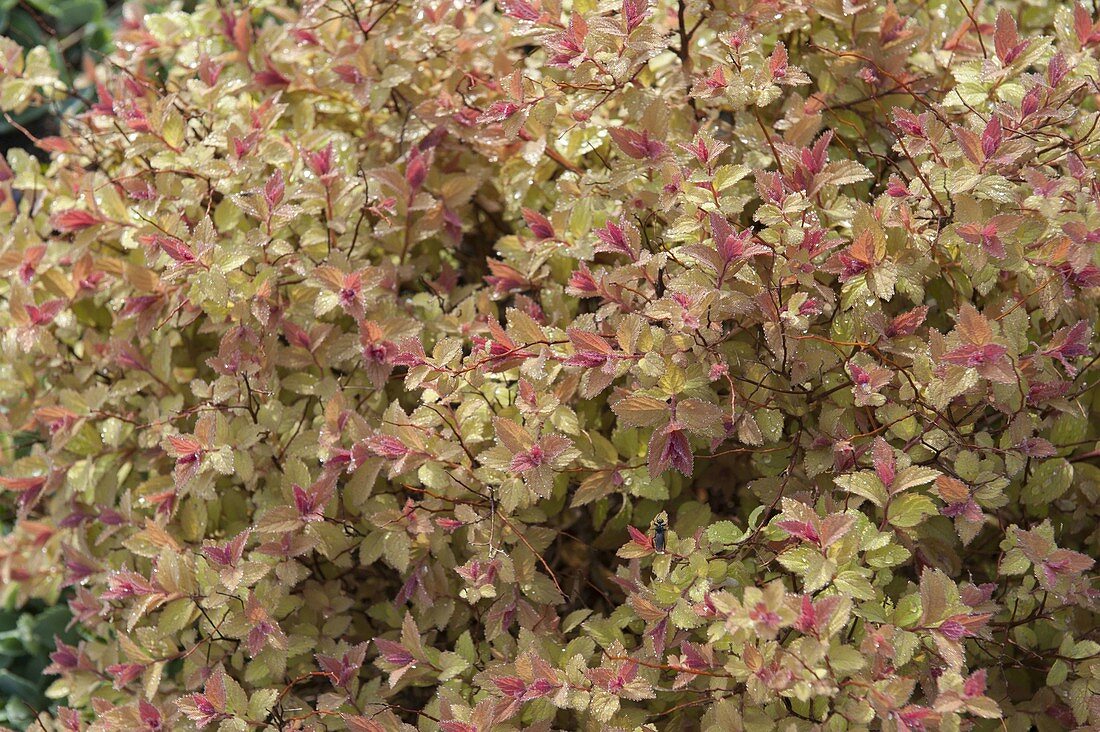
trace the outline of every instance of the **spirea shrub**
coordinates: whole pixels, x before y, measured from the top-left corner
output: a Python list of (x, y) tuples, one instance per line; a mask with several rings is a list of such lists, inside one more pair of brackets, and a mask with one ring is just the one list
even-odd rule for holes
[(0, 419), (5, 432), (0, 487), (17, 523), (0, 542), (4, 600), (67, 601), (81, 640), (55, 644), (44, 730), (765, 730), (1056, 730), (1100, 725), (1097, 555), (1100, 488), (1097, 345), (1100, 221), (1100, 23), (1091, 7), (1057, 2), (690, 0), (435, 2), (415, 0), (235, 4), (202, 0), (192, 10), (128, 8), (112, 53), (67, 87), (43, 51), (0, 40), (0, 104), (12, 115), (34, 105), (79, 100), (60, 136), (37, 140), (42, 159), (12, 149), (0, 171)]

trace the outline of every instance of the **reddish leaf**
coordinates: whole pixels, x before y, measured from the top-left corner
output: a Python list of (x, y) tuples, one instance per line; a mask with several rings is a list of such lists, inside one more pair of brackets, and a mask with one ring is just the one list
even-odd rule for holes
[(628, 525), (627, 529), (632, 541), (642, 547), (653, 551), (653, 543), (651, 538), (645, 533), (633, 526)]
[(524, 21), (533, 22), (540, 20), (541, 14), (537, 8), (526, 0), (498, 0), (506, 15)]
[(55, 299), (43, 303), (37, 306), (33, 305), (26, 305), (25, 310), (32, 324), (36, 326), (43, 326), (51, 324), (67, 303), (63, 300), (59, 299)]
[(786, 46), (781, 42), (777, 43), (769, 59), (769, 68), (772, 79), (780, 79), (786, 76), (788, 65), (788, 56)]
[(1028, 41), (1020, 41), (1014, 16), (1007, 9), (1003, 9), (997, 14), (994, 37), (995, 49), (997, 56), (1005, 66), (1011, 64), (1029, 45)]
[(45, 484), (47, 480), (45, 476), (22, 477), (6, 477), (0, 476), (0, 488), (15, 492), (20, 492), (36, 491), (42, 488)]
[(640, 133), (620, 127), (613, 127), (607, 131), (620, 149), (630, 157), (639, 160), (657, 160), (668, 150), (666, 144), (650, 137), (649, 130), (644, 130)]
[(643, 23), (649, 11), (649, 4), (648, 0), (623, 0), (622, 8), (622, 12), (626, 27), (627, 35)]
[(506, 696), (517, 699), (522, 698), (526, 692), (527, 686), (523, 680), (517, 677), (512, 676), (492, 677), (493, 682), (500, 692)]
[(885, 334), (888, 338), (913, 335), (924, 321), (929, 310), (928, 306), (920, 306), (895, 317), (890, 322), (886, 329)]
[(374, 641), (386, 662), (398, 666), (406, 666), (414, 662), (415, 658), (405, 647), (398, 643), (381, 638), (376, 638)]
[(553, 226), (549, 219), (534, 210), (527, 208), (522, 208), (522, 214), (528, 226), (537, 239), (542, 240), (552, 239), (556, 238)]
[(65, 233), (80, 231), (99, 224), (104, 223), (104, 219), (90, 212), (76, 209), (72, 209), (58, 214), (51, 218), (51, 223), (56, 230)]
[(281, 170), (276, 170), (265, 184), (263, 192), (265, 201), (270, 209), (274, 209), (282, 202), (285, 192), (285, 182)]
[(873, 460), (876, 473), (883, 484), (888, 488), (893, 484), (896, 473), (896, 460), (893, 450), (883, 437), (877, 437), (874, 442), (873, 447)]

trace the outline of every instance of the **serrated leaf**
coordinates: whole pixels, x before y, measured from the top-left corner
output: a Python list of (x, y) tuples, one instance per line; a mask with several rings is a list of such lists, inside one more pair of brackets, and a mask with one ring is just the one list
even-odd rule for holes
[(937, 514), (936, 506), (927, 495), (910, 493), (894, 498), (887, 509), (888, 520), (891, 525), (901, 528), (913, 528), (922, 522), (926, 516)]

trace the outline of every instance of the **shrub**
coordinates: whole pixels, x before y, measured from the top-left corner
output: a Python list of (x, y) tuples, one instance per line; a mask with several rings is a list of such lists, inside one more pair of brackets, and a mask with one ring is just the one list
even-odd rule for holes
[(32, 601), (20, 612), (4, 609), (0, 610), (0, 698), (6, 701), (0, 709), (0, 724), (11, 724), (23, 729), (34, 722), (36, 711), (47, 709), (49, 701), (44, 693), (52, 678), (42, 673), (51, 663), (49, 656), (56, 640), (61, 639), (73, 644), (77, 639), (77, 634), (66, 625), (71, 618), (65, 605), (42, 607), (40, 601)]
[(60, 136), (39, 140), (49, 164), (13, 149), (0, 173), (2, 371), (0, 418), (8, 432), (0, 487), (20, 519), (0, 545), (5, 600), (56, 599), (64, 587), (82, 639), (56, 646), (49, 695), (66, 703), (43, 727), (62, 730), (437, 729), (453, 732), (518, 729), (1049, 730), (1100, 724), (1097, 627), (1098, 405), (1094, 330), (1099, 283), (1098, 21), (1087, 8), (1058, 3), (872, 2), (615, 2), (511, 0), (483, 3), (199, 3), (193, 11), (128, 12), (111, 58), (72, 86), (59, 82), (44, 53), (3, 43), (0, 101), (9, 112), (71, 96), (84, 101)]
[[(63, 70), (62, 77), (71, 79), (71, 67), (77, 65), (85, 54), (101, 55), (109, 49), (109, 30), (106, 0), (29, 0), (23, 3), (16, 0), (0, 0), (0, 35), (10, 38), (26, 48), (39, 48), (38, 54), (46, 53), (52, 62)], [(27, 145), (18, 132), (28, 126), (56, 131), (56, 119), (46, 116), (52, 112), (61, 111), (44, 106), (33, 106), (17, 114), (11, 121), (0, 118), (0, 146)], [(67, 100), (70, 108), (75, 100)]]

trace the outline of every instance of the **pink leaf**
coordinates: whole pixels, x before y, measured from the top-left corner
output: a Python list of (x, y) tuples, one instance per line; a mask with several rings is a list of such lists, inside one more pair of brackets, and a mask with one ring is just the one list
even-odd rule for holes
[(540, 240), (552, 239), (556, 238), (555, 232), (552, 224), (548, 218), (541, 214), (529, 208), (522, 208), (522, 214), (524, 219), (534, 235)]
[(648, 12), (649, 6), (648, 0), (623, 0), (622, 12), (626, 25), (627, 35), (635, 29), (644, 21)]
[(596, 235), (601, 243), (594, 248), (598, 252), (624, 254), (633, 259), (637, 259), (637, 255), (631, 243), (627, 228), (613, 221), (608, 221), (604, 227), (596, 230)]
[(498, 100), (491, 105), (487, 111), (483, 113), (478, 117), (478, 121), (484, 124), (495, 123), (501, 122), (511, 117), (520, 109), (518, 105), (513, 102), (508, 101)]
[(777, 522), (777, 526), (793, 536), (808, 542), (820, 544), (821, 538), (815, 526), (808, 522), (792, 520), (783, 520)]
[(649, 453), (649, 466), (650, 474), (655, 477), (661, 475), (668, 467), (672, 467), (686, 476), (690, 476), (693, 471), (693, 456), (686, 433), (678, 422), (672, 421), (662, 428), (654, 430), (648, 447)]
[(51, 220), (53, 227), (63, 233), (67, 233), (79, 231), (104, 222), (103, 219), (87, 211), (72, 209), (55, 215)]
[(162, 725), (162, 715), (159, 709), (154, 705), (144, 699), (139, 699), (139, 718), (149, 731), (160, 730)]
[(201, 551), (203, 555), (219, 566), (228, 567), (236, 567), (242, 558), (245, 545), (251, 533), (250, 527), (222, 546), (211, 544), (202, 547)]
[(197, 261), (196, 255), (185, 243), (175, 237), (157, 236), (156, 242), (160, 249), (171, 258), (177, 262), (182, 263), (191, 263)]
[(578, 268), (570, 276), (568, 288), (569, 294), (582, 298), (598, 296), (600, 287), (593, 274), (585, 263), (581, 263)]
[(376, 638), (374, 641), (386, 662), (398, 666), (407, 666), (415, 661), (413, 655), (401, 644), (381, 638)]
[(31, 305), (25, 305), (25, 310), (33, 325), (38, 326), (50, 325), (66, 304), (64, 300), (59, 299), (55, 299), (43, 303), (39, 306)]
[(141, 676), (145, 669), (145, 665), (134, 663), (127, 663), (125, 664), (114, 664), (106, 667), (106, 673), (112, 677), (113, 681), (113, 685), (116, 690), (120, 690)]
[(288, 78), (275, 67), (270, 59), (265, 59), (265, 68), (255, 73), (254, 78), (258, 85), (265, 87), (287, 87), (290, 83), (290, 79)]
[(510, 466), (511, 470), (521, 474), (537, 468), (545, 462), (545, 458), (543, 451), (539, 445), (534, 445), (527, 451), (519, 453), (513, 457)]
[(888, 487), (893, 484), (896, 474), (896, 464), (894, 452), (885, 439), (880, 436), (875, 439), (873, 447), (873, 460), (876, 473), (884, 486)]
[(986, 344), (981, 346), (966, 344), (944, 354), (941, 360), (946, 363), (969, 367), (976, 367), (992, 363), (997, 363), (1003, 360), (1007, 353), (1007, 348), (998, 344)]
[(285, 183), (282, 172), (277, 169), (274, 174), (269, 178), (265, 184), (263, 194), (269, 209), (274, 209), (280, 204), (283, 199), (285, 191)]
[(641, 133), (621, 127), (613, 127), (608, 129), (608, 133), (623, 152), (632, 158), (640, 160), (656, 160), (668, 150), (667, 145), (649, 136), (649, 131), (644, 129)]
[(417, 147), (411, 151), (406, 168), (405, 178), (410, 190), (414, 193), (418, 192), (423, 185), (426, 179), (428, 170), (426, 156), (421, 153)]
[(34, 477), (22, 477), (18, 478), (6, 477), (0, 477), (0, 488), (15, 492), (26, 492), (38, 490), (46, 484), (46, 476), (36, 476)]
[(983, 146), (982, 142), (974, 132), (961, 126), (956, 125), (952, 127), (956, 140), (964, 154), (974, 165), (982, 165), (985, 160), (982, 151)]
[(812, 599), (809, 595), (803, 595), (800, 604), (800, 612), (795, 624), (796, 629), (803, 633), (812, 633), (816, 632), (817, 618)]
[(628, 525), (627, 528), (629, 534), (633, 542), (647, 549), (653, 550), (653, 543), (651, 538), (645, 533), (633, 526)]
[(1069, 359), (1087, 355), (1092, 337), (1092, 328), (1086, 320), (1079, 320), (1075, 325), (1059, 329), (1052, 337), (1046, 349), (1042, 351), (1043, 355), (1057, 359), (1065, 367), (1067, 374), (1071, 377), (1076, 376), (1077, 370), (1069, 361)]
[(1054, 457), (1057, 453), (1053, 445), (1047, 440), (1043, 438), (1033, 437), (1022, 440), (1016, 447), (1016, 448), (1029, 457), (1037, 458)]
[(535, 6), (525, 0), (499, 0), (500, 4), (506, 15), (523, 21), (534, 22), (540, 20), (541, 14)]
[(479, 732), (478, 728), (474, 725), (455, 720), (448, 720), (439, 722), (441, 732)]
[(1001, 9), (996, 19), (994, 38), (996, 55), (1004, 65), (1008, 65), (1018, 58), (1029, 45), (1028, 41), (1020, 41), (1014, 16), (1006, 9)]
[(979, 245), (989, 254), (998, 258), (1006, 257), (1006, 251), (1003, 243), (998, 236), (998, 227), (993, 221), (981, 226), (974, 223), (965, 224), (958, 226), (957, 231), (962, 239), (971, 244)]
[[(1052, 58), (1048, 65), (1047, 80), (1051, 88), (1057, 88), (1060, 83), (1069, 73), (1070, 69), (1063, 53), (1056, 53)], [(1071, 155), (1069, 159), (1071, 170), (1079, 159), (1078, 155)], [(1100, 38), (1100, 29), (1093, 32), (1093, 38), (1092, 43), (1096, 43)]]
[(786, 76), (788, 67), (788, 55), (784, 44), (780, 42), (776, 44), (769, 59), (769, 69), (773, 80), (782, 78)]
[(308, 167), (314, 174), (323, 179), (330, 178), (333, 171), (333, 146), (331, 141), (326, 147), (315, 151), (308, 151), (305, 155), (305, 159)]
[(887, 188), (887, 195), (894, 198), (904, 198), (910, 196), (911, 192), (898, 176), (891, 176)]
[(964, 696), (970, 698), (984, 695), (986, 688), (987, 671), (984, 669), (979, 669), (973, 673), (965, 680), (963, 688)]
[(527, 685), (522, 679), (512, 676), (504, 676), (491, 679), (503, 695), (517, 699), (522, 698), (527, 690)]
[(885, 331), (885, 335), (889, 338), (912, 335), (924, 321), (929, 310), (928, 306), (919, 306), (892, 319)]
[(995, 113), (984, 129), (981, 138), (982, 152), (987, 159), (992, 157), (996, 153), (1003, 141), (1003, 131), (1000, 116)]

